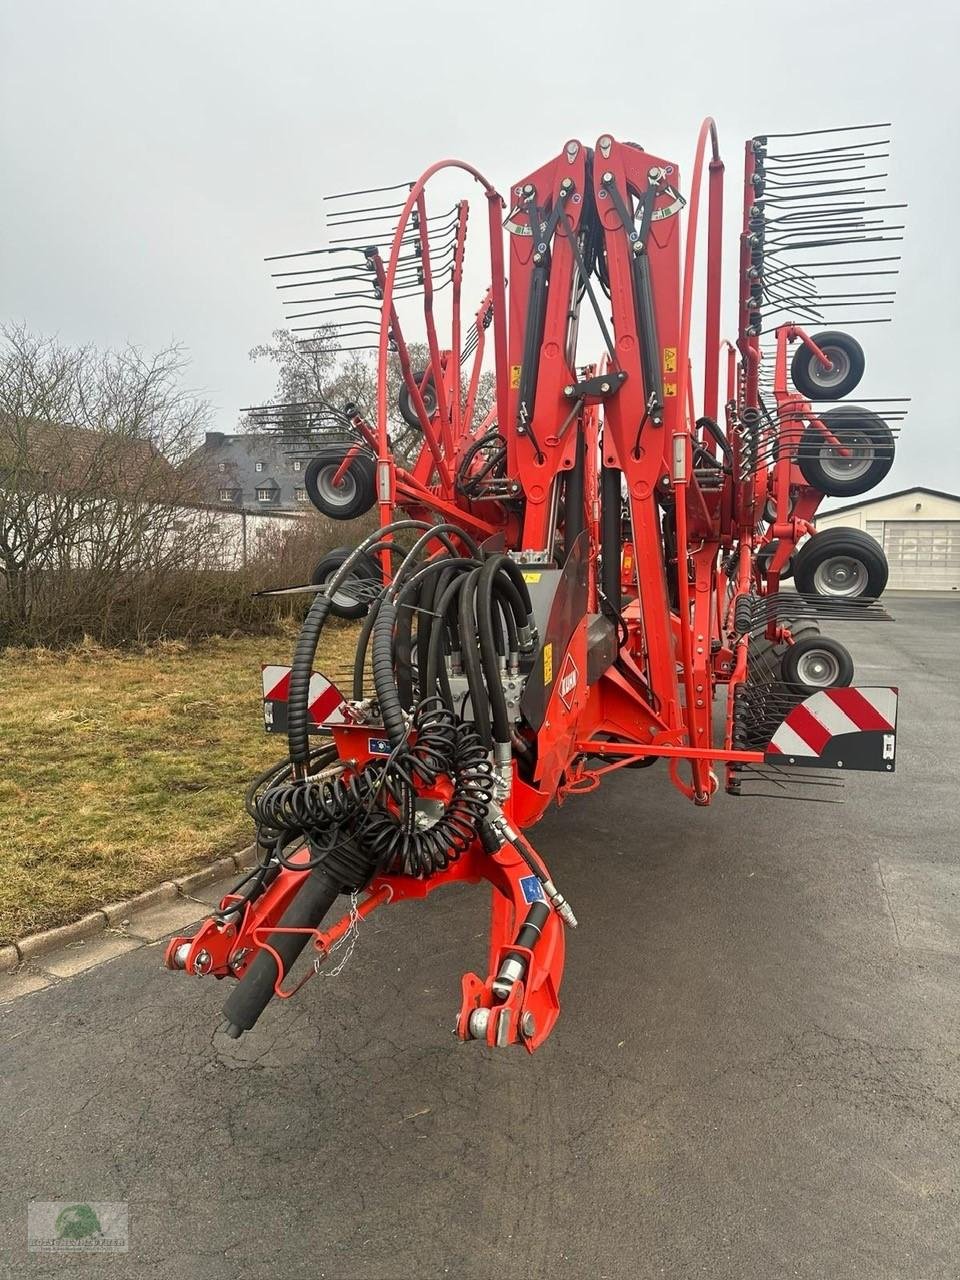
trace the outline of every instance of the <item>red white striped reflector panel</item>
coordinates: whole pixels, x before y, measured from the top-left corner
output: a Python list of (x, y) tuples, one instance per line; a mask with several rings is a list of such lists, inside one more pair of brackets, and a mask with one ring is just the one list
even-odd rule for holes
[(840, 735), (873, 731), (894, 735), (896, 728), (898, 691), (891, 687), (844, 687), (817, 691), (789, 712), (774, 734), (767, 748), (767, 755), (780, 755), (797, 758), (819, 757), (832, 739)]
[[(315, 672), (311, 677), (308, 704), (310, 718), (316, 724), (334, 723), (338, 724), (347, 723), (343, 713), (344, 699), (339, 690), (321, 674)], [(287, 702), (289, 696), (290, 666), (267, 665), (262, 668), (262, 678), (263, 698), (265, 702)]]

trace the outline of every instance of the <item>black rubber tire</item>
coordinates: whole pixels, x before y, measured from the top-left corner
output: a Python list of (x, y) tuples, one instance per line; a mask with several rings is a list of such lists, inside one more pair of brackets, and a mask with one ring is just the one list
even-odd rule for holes
[[(379, 565), (372, 557), (361, 555), (344, 585), (344, 589), (336, 593), (331, 603), (331, 613), (336, 617), (353, 620), (363, 618), (369, 611), (370, 599), (357, 596), (356, 588), (362, 584), (373, 587), (382, 585), (382, 573)], [(318, 585), (330, 579), (354, 549), (349, 547), (340, 547), (329, 552), (318, 562), (311, 576), (311, 582)], [(364, 593), (372, 595), (372, 591)]]
[(867, 492), (883, 480), (892, 467), (895, 450), (894, 436), (888, 424), (871, 411), (852, 405), (842, 405), (819, 416), (824, 425), (845, 446), (858, 451), (858, 456), (845, 459), (836, 455), (816, 426), (808, 426), (801, 439), (798, 451), (798, 465), (808, 484), (829, 496), (850, 497)]
[(321, 449), (309, 463), (304, 478), (304, 486), (311, 502), (318, 511), (329, 518), (339, 520), (355, 519), (369, 511), (376, 501), (375, 468), (375, 460), (369, 452), (358, 453), (352, 460), (339, 486), (334, 486), (333, 478), (346, 457), (350, 446), (332, 445)]
[(825, 370), (814, 353), (802, 341), (794, 353), (791, 364), (791, 378), (797, 391), (808, 400), (835, 400), (843, 398), (855, 389), (861, 380), (865, 365), (865, 358), (861, 346), (851, 335), (838, 331), (826, 331), (810, 336), (814, 342), (833, 363), (836, 354), (835, 370)]
[[(223, 1012), (228, 1024), (227, 1034), (234, 1038), (253, 1027), (274, 994), (277, 976), (277, 962), (268, 950), (260, 950), (229, 995), (223, 1007)], [(308, 874), (276, 926), (286, 928), (316, 928), (339, 895), (338, 886), (322, 868), (314, 868)], [(306, 933), (277, 933), (269, 936), (268, 941), (281, 960), (285, 976), (311, 937)]]
[[(790, 645), (773, 643), (762, 634), (750, 638), (748, 653), (748, 678), (754, 683), (768, 683), (782, 680), (781, 665), (783, 656)], [(802, 619), (795, 621), (784, 618), (783, 625), (789, 628), (795, 642), (801, 639), (819, 637), (820, 629), (818, 622), (814, 619)]]
[[(854, 665), (851, 655), (844, 645), (830, 637), (822, 636), (806, 636), (787, 646), (780, 663), (782, 682), (807, 695), (820, 689), (850, 686), (854, 677)], [(815, 662), (819, 655), (825, 667), (823, 679), (819, 681), (810, 679), (805, 669)]]
[[(418, 431), (423, 430), (408, 388), (405, 383), (401, 386), (398, 396), (398, 411), (406, 423)], [(431, 377), (422, 389), (421, 393), (428, 416), (432, 417), (437, 411), (437, 399), (434, 381)], [(413, 376), (418, 386), (422, 385), (426, 370), (413, 370)]]
[[(795, 556), (794, 579), (797, 592), (834, 599), (866, 600), (879, 598), (887, 583), (889, 568), (883, 549), (874, 539), (859, 529), (839, 527), (821, 530), (799, 548)], [(827, 581), (828, 571), (826, 567), (831, 560), (848, 562), (835, 567), (834, 572), (842, 589), (830, 589)], [(852, 573), (857, 580), (849, 583), (843, 580)], [(843, 577), (838, 571), (843, 568)]]
[(750, 637), (748, 644), (748, 656), (747, 679), (756, 684), (765, 684), (779, 679), (779, 662), (775, 644), (764, 635)]
[[(756, 559), (759, 571), (765, 576), (768, 565), (778, 546), (778, 540), (774, 539), (759, 549)], [(788, 580), (793, 577), (794, 561), (794, 555), (790, 554), (786, 565), (781, 571), (779, 577), (780, 581)]]

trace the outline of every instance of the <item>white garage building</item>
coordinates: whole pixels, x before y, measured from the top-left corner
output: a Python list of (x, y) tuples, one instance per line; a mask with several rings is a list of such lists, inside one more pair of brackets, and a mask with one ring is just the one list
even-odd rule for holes
[(840, 526), (858, 528), (875, 538), (883, 547), (890, 566), (889, 589), (908, 589), (934, 591), (960, 591), (960, 495), (919, 487), (877, 497), (865, 497), (856, 502), (818, 514), (816, 520), (817, 530)]

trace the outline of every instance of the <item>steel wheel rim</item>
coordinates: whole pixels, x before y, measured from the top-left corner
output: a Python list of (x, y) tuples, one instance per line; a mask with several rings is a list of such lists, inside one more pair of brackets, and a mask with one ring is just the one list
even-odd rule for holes
[(824, 474), (833, 480), (842, 482), (859, 480), (867, 475), (875, 460), (875, 444), (865, 433), (858, 431), (850, 431), (838, 437), (842, 446), (853, 451), (850, 457), (845, 457), (839, 454), (835, 447), (829, 446), (821, 450), (819, 462)]
[[(332, 597), (332, 602), (339, 607), (348, 608), (356, 605), (358, 601), (358, 594), (356, 590), (356, 580), (353, 575), (349, 575)], [(327, 587), (339, 568), (335, 568), (323, 579), (323, 585)]]
[(820, 347), (830, 361), (832, 366), (830, 370), (824, 369), (817, 357), (811, 354), (809, 373), (812, 383), (825, 390), (831, 390), (842, 383), (849, 374), (851, 366), (849, 355), (842, 348), (828, 347)]
[(320, 469), (316, 477), (316, 483), (317, 493), (323, 501), (332, 506), (345, 506), (350, 504), (356, 496), (357, 484), (352, 469), (348, 469), (338, 485), (334, 480), (341, 463), (328, 465)]
[(840, 672), (839, 662), (835, 655), (825, 649), (810, 649), (797, 660), (796, 668), (799, 681), (806, 686), (817, 688), (825, 688), (834, 686), (839, 678)]
[(868, 581), (867, 567), (860, 560), (848, 555), (838, 555), (826, 559), (817, 566), (813, 576), (814, 587), (817, 594), (828, 596), (853, 597), (861, 595), (866, 589)]

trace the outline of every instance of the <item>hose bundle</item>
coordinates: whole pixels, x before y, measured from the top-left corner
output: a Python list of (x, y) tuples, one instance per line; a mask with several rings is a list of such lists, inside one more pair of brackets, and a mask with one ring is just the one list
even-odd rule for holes
[[(457, 469), (455, 480), (458, 493), (470, 499), (481, 498), (489, 480), (502, 478), (505, 473), (507, 450), (505, 440), (495, 427), (473, 441), (466, 450)], [(484, 455), (478, 464), (477, 458)]]
[[(443, 869), (468, 848), (492, 798), (490, 762), (476, 732), (435, 700), (419, 703), (413, 718), (414, 739), (394, 749), (386, 760), (370, 760), (353, 773), (336, 776), (284, 777), (255, 796), (252, 806), (262, 842), (273, 842), (282, 863), (284, 848), (305, 843), (310, 851), (310, 863), (297, 862), (296, 867), (322, 867), (336, 879), (344, 893), (360, 889), (375, 874), (391, 871), (422, 877)], [(422, 826), (415, 806), (419, 787), (432, 788), (443, 775), (450, 779), (453, 793), (436, 820)]]
[[(347, 558), (315, 598), (304, 620), (292, 663), (288, 697), (289, 757), (250, 783), (245, 806), (256, 823), (261, 863), (233, 892), (243, 903), (253, 902), (285, 868), (307, 873), (270, 938), (257, 952), (224, 1006), (228, 1034), (234, 1037), (251, 1028), (339, 894), (361, 891), (375, 875), (390, 872), (425, 878), (457, 860), (485, 828), (495, 791), (491, 745), (504, 746), (509, 760), (510, 728), (501, 674), (534, 644), (529, 592), (517, 565), (504, 555), (485, 555), (471, 538), (455, 526), (402, 519), (367, 537)], [(373, 604), (359, 639), (354, 695), (362, 700), (365, 654), (372, 638), (376, 695), (391, 750), (353, 769), (339, 760), (336, 746), (310, 749), (309, 686), (318, 644), (334, 596), (362, 556), (380, 551), (402, 558), (391, 583)], [(467, 723), (453, 703), (447, 666), (455, 649), (462, 650), (474, 723)], [(397, 547), (392, 535), (414, 529), (421, 535), (408, 553)], [(448, 797), (417, 805), (424, 791)], [(432, 540), (440, 549), (417, 565)]]
[[(502, 678), (509, 661), (515, 665), (519, 651), (532, 645), (529, 592), (518, 566), (505, 555), (485, 553), (457, 526), (403, 520), (376, 532), (360, 544), (316, 597), (304, 621), (292, 663), (288, 699), (289, 758), (255, 781), (248, 793), (248, 810), (258, 826), (258, 841), (274, 865), (323, 870), (345, 893), (362, 888), (374, 875), (390, 871), (425, 877), (446, 867), (468, 848), (486, 817), (493, 794), (492, 746), (503, 743), (509, 756), (510, 726)], [(337, 761), (335, 748), (310, 750), (308, 698), (314, 659), (331, 600), (359, 556), (383, 549), (403, 557), (391, 582), (372, 605), (358, 644), (353, 693), (362, 699), (365, 656), (371, 642), (375, 693), (391, 753), (352, 770), (327, 768)], [(453, 650), (461, 652), (474, 723), (463, 722), (463, 704), (455, 708), (446, 661)], [(417, 796), (435, 787), (441, 778), (449, 779), (451, 794), (434, 822), (417, 809)], [(387, 536), (411, 528), (421, 535), (406, 554)], [(306, 844), (310, 860), (290, 862), (286, 853)], [(422, 561), (430, 542), (439, 543), (439, 551)]]

